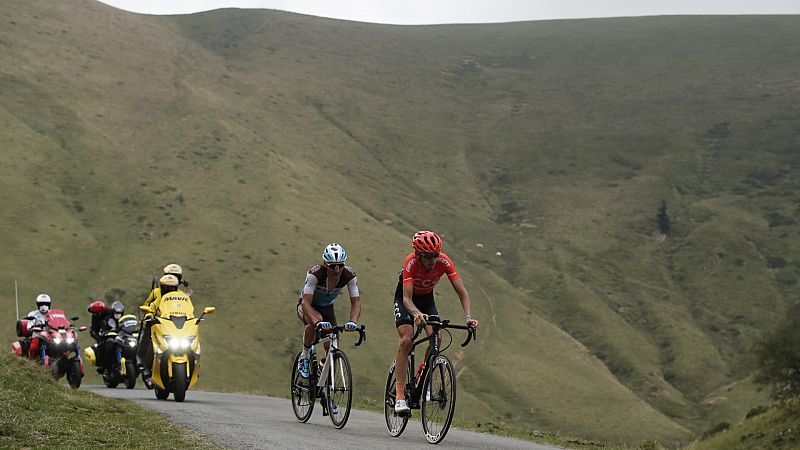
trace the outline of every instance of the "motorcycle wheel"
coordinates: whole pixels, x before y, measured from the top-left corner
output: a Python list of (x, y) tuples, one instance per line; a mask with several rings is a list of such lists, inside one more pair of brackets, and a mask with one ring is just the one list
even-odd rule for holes
[(173, 386), (174, 400), (177, 402), (184, 402), (187, 387), (186, 366), (185, 364), (178, 364), (173, 367)]
[(157, 399), (161, 400), (165, 400), (169, 396), (169, 392), (165, 390), (161, 390), (160, 388), (156, 387), (154, 387), (155, 395)]
[(127, 389), (134, 389), (136, 382), (136, 364), (132, 361), (127, 361), (126, 364), (126, 374), (125, 378), (124, 383)]
[(109, 388), (115, 388), (118, 386), (119, 382), (117, 375), (110, 371), (106, 371), (102, 376), (105, 386)]
[(67, 369), (67, 379), (69, 383), (70, 387), (76, 389), (80, 387), (83, 375), (81, 372), (81, 364), (78, 358), (71, 360)]
[[(58, 380), (63, 377), (65, 373), (68, 373), (70, 362), (64, 358), (60, 358), (56, 360), (46, 357), (47, 359), (45, 362), (45, 368), (51, 371), (51, 373), (54, 379)], [(53, 365), (53, 360), (55, 362)]]

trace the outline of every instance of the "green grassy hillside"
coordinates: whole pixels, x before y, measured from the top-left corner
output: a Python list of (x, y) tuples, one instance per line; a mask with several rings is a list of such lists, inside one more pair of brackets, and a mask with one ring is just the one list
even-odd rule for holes
[[(397, 345), (390, 304), (399, 266), (415, 229), (439, 231), (470, 291), (481, 326), (478, 345), (451, 350), (460, 371), (459, 419), (502, 422), (618, 442), (685, 442), (719, 417), (739, 414), (754, 399), (752, 386), (741, 382), (751, 373), (750, 341), (797, 298), (800, 143), (795, 132), (800, 124), (797, 17), (682, 17), (533, 22), (512, 24), (405, 27), (344, 22), (270, 11), (223, 10), (186, 16), (159, 17), (130, 14), (87, 0), (54, 3), (36, 0), (13, 3), (0, 13), (0, 125), (3, 138), (0, 172), (0, 284), (7, 287), (0, 304), (6, 313), (0, 339), (13, 339), (13, 279), (19, 281), (26, 312), (37, 292), (49, 292), (58, 304), (83, 315), (90, 297), (119, 298), (130, 307), (144, 298), (152, 276), (167, 262), (181, 262), (194, 289), (195, 305), (219, 307), (203, 326), (204, 358), (200, 388), (285, 395), (290, 361), (301, 340), (293, 303), (307, 267), (319, 261), (322, 246), (336, 240), (348, 249), (363, 292), (367, 345), (351, 352), (360, 402), (379, 405), (386, 370)], [(445, 283), (436, 302), (449, 317), (460, 318), (457, 300)], [(658, 233), (656, 215), (663, 199), (673, 227), (665, 237)], [(709, 397), (734, 384), (737, 388), (709, 403)]]
[(4, 448), (96, 448), (101, 447), (124, 448), (193, 448), (213, 449), (217, 447), (182, 428), (171, 424), (163, 416), (133, 404), (71, 389), (65, 385), (59, 385), (42, 369), (9, 354), (3, 352), (0, 357), (0, 445)]
[(754, 408), (745, 420), (732, 423), (722, 422), (705, 434), (702, 439), (692, 444), (687, 450), (739, 450), (762, 449), (766, 448), (778, 450), (785, 449), (796, 449), (800, 443), (800, 430), (797, 425), (800, 414), (796, 400), (780, 407), (774, 406), (764, 411)]

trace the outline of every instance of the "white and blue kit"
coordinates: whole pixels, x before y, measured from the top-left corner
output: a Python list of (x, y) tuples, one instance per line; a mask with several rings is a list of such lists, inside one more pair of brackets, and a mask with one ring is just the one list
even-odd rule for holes
[(312, 306), (317, 307), (324, 307), (332, 305), (344, 287), (347, 287), (350, 297), (358, 297), (359, 293), (357, 282), (357, 276), (354, 270), (350, 266), (345, 266), (337, 281), (331, 286), (328, 285), (327, 267), (320, 265), (315, 265), (307, 272), (305, 283), (301, 293), (303, 295), (309, 294), (313, 295)]

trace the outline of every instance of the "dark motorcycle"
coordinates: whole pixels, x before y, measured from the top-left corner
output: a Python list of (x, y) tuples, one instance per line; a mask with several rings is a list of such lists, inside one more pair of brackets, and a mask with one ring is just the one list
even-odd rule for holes
[[(129, 314), (121, 317), (118, 321), (118, 330), (108, 332), (102, 335), (101, 342), (105, 345), (109, 344), (113, 347), (112, 356), (106, 363), (108, 367), (102, 368), (102, 376), (104, 384), (110, 388), (116, 388), (121, 381), (129, 389), (133, 389), (136, 383), (137, 371), (136, 357), (138, 346), (138, 321), (135, 316)], [(84, 355), (92, 364), (97, 365), (96, 358), (97, 345), (84, 349)]]

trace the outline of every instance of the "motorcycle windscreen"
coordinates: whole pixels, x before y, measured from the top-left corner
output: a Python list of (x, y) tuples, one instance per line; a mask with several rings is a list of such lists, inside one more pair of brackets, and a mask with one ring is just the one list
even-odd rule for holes
[(44, 315), (47, 321), (47, 325), (52, 328), (67, 328), (71, 325), (69, 321), (62, 310), (50, 310)]
[(128, 315), (122, 317), (119, 322), (119, 326), (121, 330), (127, 333), (131, 334), (135, 333), (138, 329), (138, 322), (134, 315)]
[(183, 316), (187, 318), (194, 318), (194, 308), (189, 296), (184, 293), (178, 291), (176, 292), (169, 293), (162, 298), (159, 307), (159, 314), (161, 317), (168, 318), (171, 316)]

